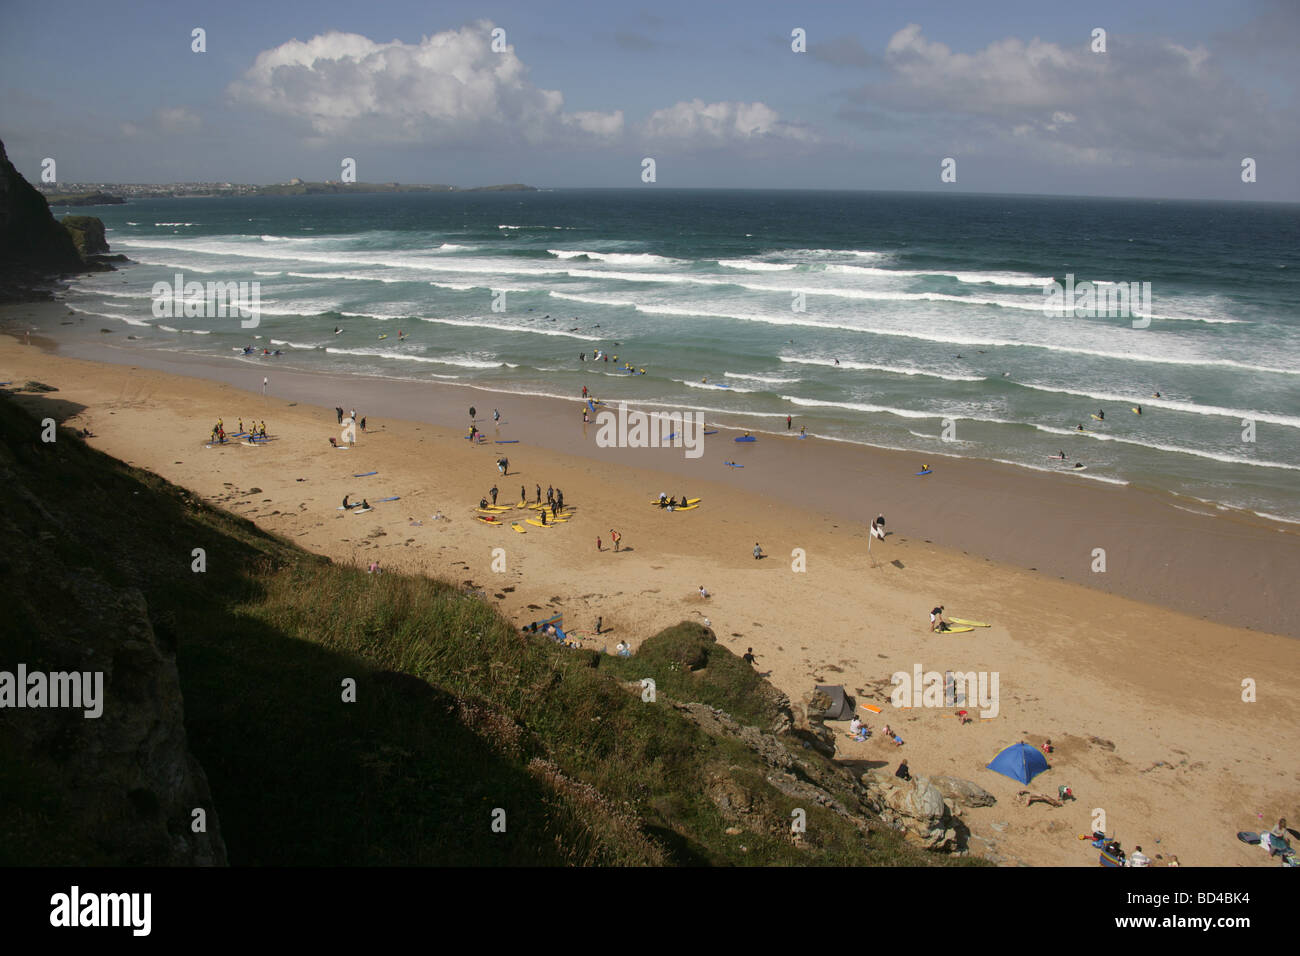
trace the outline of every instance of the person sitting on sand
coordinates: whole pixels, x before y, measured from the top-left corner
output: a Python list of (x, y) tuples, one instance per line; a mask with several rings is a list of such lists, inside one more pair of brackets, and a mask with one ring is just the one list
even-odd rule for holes
[(616, 651), (619, 657), (630, 657), (630, 646), (624, 641), (620, 641), (616, 646)]
[(479, 506), (479, 509), (484, 511), (488, 510), (488, 503), (486, 498), (481, 498)]
[(866, 724), (863, 723), (859, 717), (855, 715), (851, 721), (849, 731), (851, 737), (860, 742), (867, 740), (870, 734), (869, 729)]
[(669, 504), (667, 497), (661, 496), (658, 501), (658, 505), (660, 509), (666, 509)]
[(336, 439), (332, 435), (329, 439), (329, 442), (332, 447), (337, 449), (339, 446)]
[(1269, 851), (1270, 857), (1279, 854), (1284, 854), (1290, 850), (1288, 839), (1289, 834), (1286, 818), (1280, 818), (1274, 827), (1262, 835), (1264, 845)]
[(903, 759), (895, 772), (895, 777), (909, 782), (912, 779), (908, 768), (907, 761)]
[(1041, 748), (1042, 752), (1046, 754), (1051, 754), (1054, 749), (1051, 743), (1050, 738), (1047, 738)]
[(885, 519), (882, 513), (873, 521), (869, 532), (878, 539), (883, 540), (885, 537)]
[(701, 597), (706, 599), (710, 597), (710, 594), (703, 585), (699, 585), (699, 593)]
[(369, 506), (368, 500), (363, 497), (363, 500), (360, 506), (360, 510), (366, 510), (370, 509), (370, 504)]
[(949, 623), (943, 616), (944, 606), (941, 605), (933, 608), (930, 615), (931, 623), (930, 632), (949, 630)]
[(345, 511), (355, 506), (349, 502), (350, 493), (345, 495), (342, 501), (342, 506)]

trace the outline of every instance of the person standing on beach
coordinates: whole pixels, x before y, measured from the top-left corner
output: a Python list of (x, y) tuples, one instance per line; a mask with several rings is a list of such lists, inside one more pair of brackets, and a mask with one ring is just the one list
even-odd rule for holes
[(343, 417), (343, 409), (336, 406), (336, 411), (338, 420), (338, 424), (341, 425)]
[(500, 418), (499, 410), (494, 409), (493, 416), (494, 423), (499, 422)]
[(752, 647), (748, 647), (746, 653), (742, 656), (742, 660), (752, 666), (756, 666), (756, 659)]
[(367, 428), (367, 419), (363, 416), (359, 423), (361, 428), (362, 432), (365, 432)]
[(538, 483), (536, 486), (536, 501), (539, 505), (542, 501), (540, 485)]
[(527, 500), (526, 495), (526, 487), (521, 485), (520, 505), (525, 504)]
[(492, 500), (492, 504), (495, 506), (497, 502), (498, 492), (498, 487), (494, 484), (490, 490), (490, 495)]
[(596, 540), (597, 542), (597, 548), (598, 552), (603, 550), (602, 544), (602, 540), (599, 535)]
[(564, 498), (562, 490), (558, 489), (556, 491), (556, 498), (559, 510), (562, 511), (564, 510)]
[(595, 632), (598, 636), (602, 631), (602, 626), (603, 618), (599, 615), (596, 620)]
[(611, 540), (614, 546), (614, 550), (617, 552), (620, 550), (621, 534), (614, 529), (610, 529)]
[(756, 560), (760, 559), (763, 555), (763, 553), (759, 543), (756, 542), (753, 551), (753, 555)]
[(787, 430), (790, 430), (792, 426), (792, 417), (789, 415), (787, 415)]
[(588, 390), (586, 385), (583, 385), (582, 390), (582, 396), (585, 400), (588, 396)]

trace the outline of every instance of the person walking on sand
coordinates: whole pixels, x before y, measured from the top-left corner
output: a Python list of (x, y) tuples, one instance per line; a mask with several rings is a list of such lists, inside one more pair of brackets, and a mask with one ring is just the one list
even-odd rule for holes
[(746, 653), (742, 656), (742, 660), (752, 666), (756, 666), (756, 659), (752, 647), (748, 647)]
[(610, 529), (611, 540), (614, 546), (614, 550), (617, 552), (620, 550), (621, 534), (614, 529)]
[(540, 504), (542, 500), (541, 493), (540, 485), (538, 483), (535, 488), (536, 492), (536, 503)]
[(492, 504), (495, 506), (497, 502), (498, 492), (498, 487), (494, 484), (491, 488), (489, 492), (492, 500)]
[(763, 555), (763, 553), (759, 543), (756, 542), (753, 551), (753, 555), (755, 560), (759, 560)]
[(561, 513), (564, 509), (564, 498), (562, 490), (558, 489), (556, 491), (556, 498), (558, 509)]
[(600, 536), (597, 536), (596, 542), (597, 544), (597, 548), (598, 552), (603, 550), (602, 544), (602, 540)]
[(789, 415), (787, 415), (787, 430), (790, 430), (792, 426), (792, 417)]
[(493, 417), (494, 423), (500, 422), (500, 415), (498, 410), (494, 408)]
[(524, 505), (527, 501), (526, 494), (526, 487), (521, 485), (520, 505)]
[(583, 385), (582, 390), (582, 396), (585, 400), (588, 396), (588, 390), (586, 385)]
[(365, 416), (363, 416), (360, 421), (360, 427), (363, 433), (367, 431), (367, 420)]
[(603, 618), (599, 615), (596, 620), (595, 628), (595, 632), (598, 636), (602, 632), (602, 628)]

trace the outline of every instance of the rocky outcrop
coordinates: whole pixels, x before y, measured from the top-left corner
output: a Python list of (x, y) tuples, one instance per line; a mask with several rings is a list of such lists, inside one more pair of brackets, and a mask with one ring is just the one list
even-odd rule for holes
[(821, 718), (813, 715), (824, 714), (831, 705), (830, 698), (821, 690), (814, 690), (804, 694), (800, 705), (794, 712), (793, 733), (807, 744), (826, 756), (834, 757), (836, 750), (836, 740), (834, 731), (826, 726)]
[[(89, 263), (84, 260), (71, 233), (60, 225), (53, 217), (46, 199), (12, 165), (0, 141), (0, 302), (50, 298), (49, 291), (34, 291), (50, 276), (90, 270), (112, 269), (105, 263)], [(101, 223), (99, 240), (103, 240)]]
[(83, 258), (94, 255), (107, 254), (110, 250), (105, 234), (105, 228), (103, 222), (95, 216), (69, 216), (63, 218), (59, 223), (70, 234), (79, 253)]
[(996, 804), (996, 798), (990, 793), (972, 782), (963, 779), (945, 775), (937, 775), (929, 778), (931, 784), (938, 789), (945, 799), (957, 807), (971, 808), (992, 806)]
[(944, 798), (940, 790), (924, 777), (916, 777), (908, 782), (875, 770), (862, 775), (861, 782), (867, 791), (867, 802), (881, 817), (883, 821), (902, 832), (905, 839), (928, 850), (949, 851), (958, 849), (957, 811)]

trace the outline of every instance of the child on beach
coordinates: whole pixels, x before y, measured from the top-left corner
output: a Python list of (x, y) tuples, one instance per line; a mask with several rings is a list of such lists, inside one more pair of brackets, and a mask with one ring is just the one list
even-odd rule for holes
[(699, 588), (699, 593), (701, 597), (706, 599), (710, 597), (710, 594), (702, 584)]
[(763, 552), (759, 544), (756, 541), (753, 551), (753, 555), (756, 561), (763, 557)]

